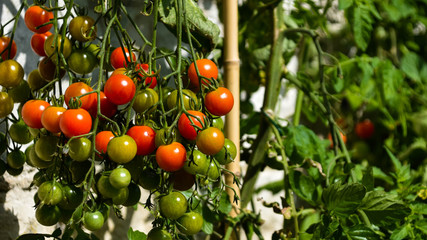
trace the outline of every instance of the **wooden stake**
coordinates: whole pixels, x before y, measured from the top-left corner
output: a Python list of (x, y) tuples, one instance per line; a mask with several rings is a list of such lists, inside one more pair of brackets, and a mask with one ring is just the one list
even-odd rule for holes
[[(226, 86), (232, 93), (234, 97), (234, 106), (231, 112), (226, 117), (225, 126), (226, 136), (235, 143), (238, 155), (234, 161), (226, 166), (226, 168), (240, 178), (240, 123), (240, 89), (239, 84), (240, 64), (238, 46), (238, 0), (223, 0), (224, 24), (224, 81)], [(226, 184), (232, 187), (235, 191), (238, 197), (240, 198), (240, 190), (238, 184), (233, 183), (234, 177), (230, 174), (225, 174), (225, 180)], [(233, 210), (229, 213), (233, 218), (239, 213), (240, 205), (240, 201), (237, 203), (233, 203)], [(233, 202), (234, 198), (234, 191), (227, 188), (227, 192), (230, 196), (230, 200)]]

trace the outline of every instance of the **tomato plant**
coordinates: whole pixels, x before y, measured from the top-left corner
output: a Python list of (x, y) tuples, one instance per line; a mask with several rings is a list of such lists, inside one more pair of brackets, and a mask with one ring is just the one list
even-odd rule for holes
[(106, 81), (104, 88), (104, 92), (107, 98), (114, 104), (118, 105), (122, 105), (128, 103), (132, 100), (134, 96), (136, 91), (136, 87), (132, 79), (131, 79), (125, 75), (119, 74), (112, 76)]
[(28, 8), (25, 13), (24, 20), (26, 25), (28, 29), (36, 33), (44, 33), (50, 30), (52, 26), (52, 24), (46, 24), (53, 19), (53, 12), (48, 11), (43, 8), (43, 7), (35, 5), (33, 5)]
[(171, 144), (159, 146), (157, 150), (156, 151), (156, 161), (160, 168), (161, 168), (166, 171), (171, 172), (172, 172), (176, 171), (180, 169), (184, 166), (186, 158), (186, 150), (184, 146), (180, 143), (178, 142), (172, 142)]
[(0, 36), (0, 52), (2, 60), (5, 60), (12, 59), (16, 56), (17, 48), (16, 43), (13, 39), (12, 43), (11, 40), (9, 37), (5, 36)]

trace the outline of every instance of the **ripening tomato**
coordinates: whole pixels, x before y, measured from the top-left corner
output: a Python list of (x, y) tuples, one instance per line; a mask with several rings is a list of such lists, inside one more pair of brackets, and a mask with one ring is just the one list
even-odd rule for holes
[[(183, 89), (182, 92), (183, 96), (184, 108), (187, 110), (195, 110), (198, 104), (198, 100), (196, 94), (192, 91), (188, 89)], [(178, 97), (178, 90), (173, 90), (169, 95), (167, 98), (166, 103), (168, 109), (172, 109), (176, 107), (181, 108), (181, 99), (179, 95)]]
[(74, 136), (77, 136), (89, 133), (91, 131), (92, 125), (92, 119), (90, 115), (85, 109), (79, 108), (77, 109), (69, 109), (65, 111), (60, 119), (60, 127), (61, 131), (66, 137), (70, 138)]
[(156, 133), (155, 132), (151, 127), (147, 126), (133, 126), (128, 130), (126, 134), (132, 137), (135, 141), (137, 145), (137, 155), (147, 155), (152, 153), (155, 149), (156, 148), (155, 143), (155, 137)]
[(49, 31), (52, 26), (52, 24), (48, 24), (44, 26), (40, 27), (42, 25), (47, 23), (54, 18), (53, 13), (49, 11), (45, 10), (41, 7), (36, 5), (32, 5), (34, 6), (29, 7), (25, 13), (24, 20), (26, 25), (28, 29), (36, 33), (44, 33), (48, 31)]
[(232, 110), (234, 103), (234, 99), (232, 94), (228, 89), (223, 87), (222, 87), (217, 88), (217, 89), (206, 94), (204, 101), (206, 107), (208, 111), (212, 114), (216, 116), (223, 116), (230, 112)]
[(41, 118), (42, 114), (46, 108), (50, 106), (51, 105), (47, 102), (43, 100), (29, 100), (24, 104), (22, 108), (21, 113), (22, 118), (27, 125), (31, 128), (36, 128), (38, 129), (43, 128), (42, 121), (41, 123)]
[[(144, 76), (144, 74), (147, 75), (149, 70), (149, 65), (147, 64), (137, 64), (135, 69), (138, 73), (139, 78), (142, 80), (146, 79), (145, 80), (145, 85), (152, 89), (156, 87), (157, 83), (157, 78), (155, 77), (148, 77)], [(154, 71), (151, 71), (151, 74), (154, 74)]]
[(365, 120), (356, 124), (355, 129), (356, 135), (362, 139), (368, 139), (373, 136), (375, 129), (374, 124), (369, 119), (365, 119)]
[(72, 38), (80, 42), (84, 42), (91, 41), (95, 39), (97, 34), (97, 28), (95, 24), (95, 20), (92, 17), (88, 16), (77, 16), (72, 19), (69, 24), (69, 28)]
[(126, 67), (127, 66), (127, 62), (131, 62), (136, 60), (136, 57), (134, 53), (132, 51), (132, 59), (131, 59), (129, 51), (127, 48), (117, 47), (111, 54), (110, 59), (111, 65), (112, 65), (114, 69)]
[(0, 92), (0, 119), (5, 117), (11, 113), (13, 109), (14, 105), (13, 99), (5, 92)]
[(110, 159), (111, 160), (119, 164), (124, 164), (130, 162), (136, 155), (137, 151), (137, 147), (136, 143), (133, 139), (133, 138), (127, 135), (123, 135), (123, 136), (116, 137), (112, 139), (111, 140), (108, 144), (107, 149), (107, 153)]
[(166, 171), (171, 172), (177, 171), (183, 167), (185, 163), (186, 157), (186, 150), (184, 146), (180, 143), (178, 142), (172, 142), (171, 144), (159, 146), (156, 152), (156, 160), (160, 168)]
[(31, 41), (30, 42), (32, 50), (38, 55), (44, 57), (42, 56), (46, 56), (46, 54), (44, 48), (44, 46), (46, 39), (53, 33), (49, 32), (44, 32), (46, 33), (36, 33), (31, 37)]
[(196, 139), (198, 130), (194, 127), (194, 125), (200, 127), (201, 129), (204, 122), (204, 118), (206, 117), (202, 112), (198, 111), (189, 110), (188, 113), (194, 116), (187, 115), (183, 112), (178, 121), (178, 129), (180, 133), (185, 139), (190, 140), (194, 140)]
[[(73, 83), (67, 88), (65, 92), (64, 97), (65, 102), (68, 107), (70, 106), (70, 100), (75, 97), (78, 97), (87, 93), (93, 91), (93, 90), (90, 86), (85, 83), (81, 82), (76, 82), (74, 83)], [(79, 99), (81, 101), (81, 105), (80, 107), (84, 109), (89, 111), (92, 108), (96, 101), (97, 95), (96, 93), (92, 93), (84, 96)]]
[[(215, 63), (212, 61), (208, 59), (201, 59), (196, 61), (197, 67), (201, 76), (210, 79), (212, 78), (217, 79), (218, 75), (218, 69)], [(188, 70), (188, 76), (192, 87), (197, 90), (199, 89), (199, 80), (195, 66), (194, 61), (190, 66)], [(203, 85), (208, 85), (206, 84), (210, 82), (209, 81), (205, 79), (201, 79)]]
[(95, 149), (102, 154), (105, 153), (107, 153), (107, 147), (110, 140), (114, 138), (114, 136), (113, 132), (109, 131), (102, 131), (98, 133), (97, 133), (95, 137)]
[(58, 73), (56, 64), (48, 57), (45, 57), (39, 62), (38, 67), (39, 73), (42, 78), (49, 82), (56, 78), (57, 78), (61, 79), (65, 74), (65, 70), (61, 68), (59, 69), (59, 73)]
[[(58, 56), (57, 54), (58, 52), (62, 53), (63, 57), (66, 59), (69, 57), (72, 51), (72, 44), (70, 40), (66, 37), (64, 39), (61, 35), (57, 34), (58, 35), (52, 34), (46, 39), (44, 44), (44, 48), (46, 55), (47, 56), (56, 64), (58, 64), (58, 60), (61, 64), (63, 62), (62, 61), (58, 59)], [(56, 37), (56, 43), (54, 42)]]
[(175, 220), (179, 218), (184, 215), (187, 210), (188, 204), (188, 202), (185, 196), (180, 192), (170, 192), (169, 194), (161, 197), (159, 201), (159, 209), (161, 214), (168, 219), (173, 220)]
[(137, 113), (151, 113), (156, 110), (159, 99), (158, 95), (156, 91), (150, 88), (148, 88), (138, 91), (133, 104), (132, 107), (135, 111)]
[(196, 144), (199, 150), (203, 153), (207, 155), (214, 155), (218, 153), (223, 148), (225, 140), (224, 135), (221, 130), (218, 129), (214, 127), (209, 127), (205, 129), (198, 133), (196, 140)]
[(12, 59), (16, 56), (17, 48), (16, 44), (14, 40), (12, 42), (10, 46), (10, 38), (6, 36), (1, 36), (0, 39), (0, 52), (2, 60), (5, 60)]
[(119, 74), (112, 76), (106, 81), (104, 88), (104, 92), (108, 99), (113, 103), (117, 105), (122, 105), (128, 103), (132, 100), (134, 96), (136, 91), (136, 87), (132, 79), (131, 79), (125, 75)]
[[(117, 106), (108, 99), (103, 91), (100, 91), (100, 97), (99, 95), (100, 101), (101, 114), (109, 118), (113, 117), (116, 114), (117, 110)], [(93, 118), (97, 116), (98, 99), (97, 98), (96, 93), (95, 96), (95, 101), (90, 110), (88, 110)]]
[(60, 131), (59, 121), (62, 114), (67, 110), (63, 107), (51, 106), (47, 108), (46, 108), (41, 117), (41, 122), (44, 128), (50, 132), (53, 133), (59, 133)]
[(11, 60), (6, 60), (0, 63), (0, 85), (6, 88), (12, 88), (18, 86), (23, 79), (24, 75), (24, 70), (20, 63), (14, 60), (10, 59)]
[[(331, 148), (334, 147), (333, 142), (332, 136), (331, 133), (328, 133), (328, 138), (330, 142), (330, 146)], [(340, 131), (340, 135), (344, 143), (348, 142), (347, 141), (347, 139), (346, 135), (345, 135), (341, 132)]]

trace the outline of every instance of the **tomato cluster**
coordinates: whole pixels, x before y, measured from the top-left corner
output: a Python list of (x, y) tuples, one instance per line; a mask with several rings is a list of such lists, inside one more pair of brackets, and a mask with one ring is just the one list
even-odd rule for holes
[[(0, 37), (0, 84), (4, 90), (0, 94), (0, 121), (10, 123), (6, 133), (0, 133), (0, 154), (6, 152), (7, 167), (9, 174), (20, 174), (25, 164), (38, 169), (32, 182), (39, 190), (34, 198), (36, 205), (35, 216), (40, 224), (48, 226), (61, 222), (92, 231), (100, 229), (107, 219), (110, 207), (133, 206), (140, 203), (141, 187), (155, 196), (158, 212), (153, 228), (148, 235), (148, 239), (156, 239), (160, 236), (171, 239), (179, 235), (194, 235), (202, 229), (203, 221), (201, 210), (189, 203), (197, 201), (211, 201), (218, 198), (225, 188), (221, 174), (224, 164), (230, 163), (237, 155), (235, 144), (223, 135), (223, 116), (232, 110), (234, 102), (232, 93), (221, 85), (216, 64), (208, 59), (184, 59), (182, 64), (188, 68), (175, 79), (175, 89), (171, 76), (163, 78), (155, 58), (146, 57), (146, 53), (131, 42), (123, 40), (119, 46), (105, 44), (103, 38), (98, 38), (97, 27), (98, 21), (89, 16), (77, 15), (63, 28), (59, 28), (57, 16), (46, 6), (32, 5), (25, 12), (25, 25), (34, 33), (29, 43), (35, 54), (41, 58), (36, 69), (28, 73), (28, 80), (24, 81), (24, 69), (14, 58), (17, 51), (16, 44), (6, 36)], [(197, 194), (209, 190), (212, 183), (222, 190), (215, 194)], [(18, 117), (11, 112), (17, 103), (17, 107)], [(65, 79), (69, 84), (62, 88)], [(149, 199), (146, 206), (151, 207)], [(99, 66), (99, 75), (95, 75)]]

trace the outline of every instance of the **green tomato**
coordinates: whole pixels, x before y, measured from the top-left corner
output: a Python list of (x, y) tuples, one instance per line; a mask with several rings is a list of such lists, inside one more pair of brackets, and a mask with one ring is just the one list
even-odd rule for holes
[(95, 55), (90, 51), (83, 49), (77, 49), (73, 51), (72, 52), (67, 61), (68, 61), (69, 67), (74, 73), (83, 75), (86, 74), (91, 73), (97, 65), (97, 61), (98, 61)]
[(202, 229), (203, 223), (203, 218), (199, 213), (191, 211), (186, 213), (178, 219), (178, 229), (183, 233), (187, 235), (193, 235), (197, 233)]
[(43, 136), (39, 138), (35, 144), (35, 149), (37, 156), (41, 159), (45, 161), (52, 161), (54, 157), (57, 153), (57, 145), (59, 141), (58, 137), (54, 136)]
[(13, 101), (16, 103), (22, 103), (26, 101), (30, 98), (31, 92), (31, 91), (30, 87), (27, 81), (23, 80), (19, 83), (19, 85), (13, 88), (8, 91), (9, 96), (12, 97)]
[(157, 188), (159, 186), (160, 182), (160, 174), (159, 174), (154, 170), (150, 168), (147, 168), (143, 170), (140, 175), (139, 182), (138, 182), (144, 189), (149, 190), (153, 190)]
[(67, 210), (71, 210), (75, 209), (82, 203), (83, 199), (83, 190), (73, 185), (66, 185), (62, 187), (63, 191), (63, 198), (59, 205), (62, 209)]
[(109, 177), (105, 175), (103, 175), (98, 179), (97, 184), (97, 188), (100, 194), (104, 196), (106, 198), (112, 198), (116, 196), (120, 193), (120, 189), (114, 188), (111, 184), (109, 180)]
[(103, 214), (99, 211), (95, 211), (93, 212), (86, 212), (84, 213), (83, 224), (85, 228), (91, 231), (95, 231), (98, 230), (102, 228), (104, 224), (104, 218)]
[(140, 90), (135, 97), (135, 99), (132, 107), (135, 111), (137, 113), (143, 113), (147, 111), (146, 113), (151, 113), (156, 110), (157, 106), (156, 104), (160, 100), (156, 91), (150, 88), (146, 88), (148, 89)]
[(159, 206), (160, 212), (163, 216), (171, 220), (175, 220), (182, 216), (187, 210), (188, 203), (187, 200), (183, 194), (179, 192), (172, 192), (160, 198), (159, 202)]
[(113, 204), (117, 205), (121, 205), (125, 203), (127, 200), (129, 196), (129, 189), (126, 187), (120, 189), (118, 194), (112, 198), (112, 200)]
[(109, 176), (109, 180), (112, 186), (117, 189), (125, 188), (130, 184), (131, 180), (131, 175), (129, 171), (125, 168), (116, 168), (111, 172)]
[(10, 126), (9, 131), (10, 136), (13, 141), (20, 144), (26, 144), (32, 141), (34, 138), (30, 131), (29, 127), (27, 126), (23, 120), (21, 120), (19, 121), (14, 123)]
[(195, 175), (197, 174), (206, 175), (208, 170), (209, 162), (206, 157), (206, 155), (197, 150), (193, 150), (191, 153), (191, 151), (187, 152), (187, 160), (183, 168), (185, 171), (191, 174)]
[(52, 205), (56, 205), (60, 203), (63, 199), (63, 190), (62, 186), (59, 182), (53, 181), (47, 181), (43, 183), (42, 183), (39, 188), (37, 193), (39, 198), (43, 204)]
[(23, 167), (26, 161), (26, 157), (25, 153), (19, 150), (20, 149), (15, 149), (7, 154), (7, 158), (6, 158), (8, 166), (15, 169), (19, 169)]
[[(192, 91), (188, 89), (183, 89), (182, 93), (183, 93), (184, 106), (186, 110), (193, 110), (197, 109), (198, 101), (196, 94)], [(166, 104), (168, 108), (168, 109), (172, 109), (176, 107), (180, 108), (181, 106), (181, 99), (178, 95), (178, 90), (173, 90), (170, 94), (166, 100)]]
[(34, 145), (30, 145), (27, 149), (29, 149), (28, 159), (32, 166), (42, 169), (47, 168), (53, 164), (53, 161), (45, 161), (38, 157), (36, 153)]
[(116, 137), (110, 140), (107, 147), (107, 153), (110, 159), (115, 162), (119, 164), (124, 164), (129, 162), (136, 156), (137, 150), (137, 146), (135, 140), (131, 137), (127, 135), (122, 135), (124, 136)]
[(147, 240), (172, 240), (172, 237), (170, 233), (166, 230), (159, 227), (158, 227), (150, 230), (147, 236)]
[(217, 180), (219, 178), (220, 174), (220, 169), (218, 167), (218, 163), (214, 160), (212, 160), (209, 165), (210, 165), (209, 168), (207, 175), (209, 179), (213, 180)]
[(82, 162), (88, 160), (89, 158), (92, 154), (92, 142), (87, 138), (76, 138), (71, 140), (68, 144), (69, 144), (69, 151), (68, 153), (71, 158), (72, 159), (76, 161)]
[(4, 92), (0, 92), (0, 119), (5, 117), (9, 115), (12, 111), (14, 106), (14, 102), (12, 98), (12, 97), (9, 96), (8, 93)]
[(231, 162), (236, 158), (237, 154), (237, 149), (234, 143), (234, 142), (227, 138), (225, 138), (224, 145), (222, 149), (216, 154), (215, 153), (214, 157), (219, 163), (223, 165), (227, 164)]
[(36, 211), (36, 218), (39, 223), (45, 226), (52, 226), (56, 224), (59, 220), (61, 216), (61, 211), (59, 207), (55, 205), (49, 205), (43, 204), (38, 207)]

